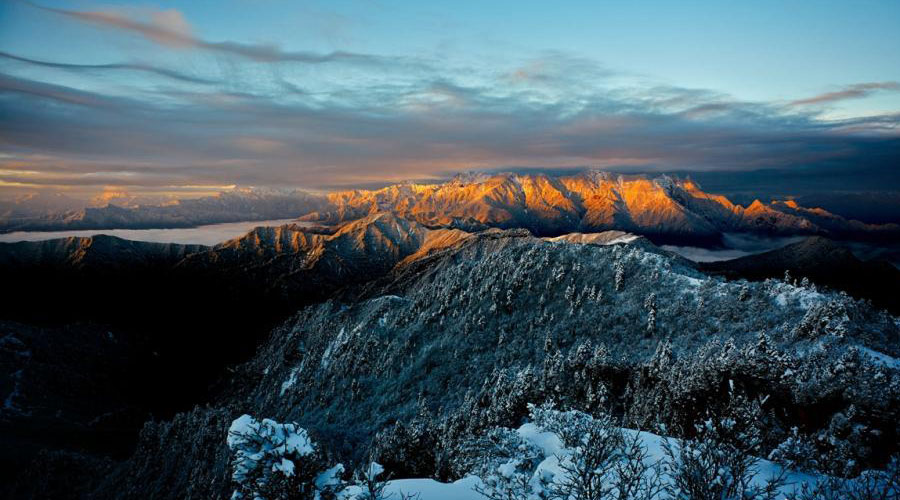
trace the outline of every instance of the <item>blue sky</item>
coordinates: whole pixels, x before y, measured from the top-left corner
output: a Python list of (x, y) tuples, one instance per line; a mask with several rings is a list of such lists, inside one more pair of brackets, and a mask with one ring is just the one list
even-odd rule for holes
[[(429, 178), (468, 168), (591, 166), (621, 170), (741, 170), (818, 164), (890, 163), (897, 158), (897, 123), (900, 110), (900, 2), (767, 1), (749, 2), (461, 2), (221, 0), (217, 1), (107, 2), (45, 0), (34, 3), (9, 1), (0, 8), (0, 191), (44, 188), (89, 191), (114, 186), (135, 190), (178, 190), (185, 186), (290, 185), (315, 188)], [(896, 175), (893, 165), (884, 165), (884, 175)]]

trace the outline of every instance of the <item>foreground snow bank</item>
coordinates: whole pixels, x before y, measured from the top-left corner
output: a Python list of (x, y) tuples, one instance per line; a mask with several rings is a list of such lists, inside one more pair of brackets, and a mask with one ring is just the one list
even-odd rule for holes
[(226, 443), (235, 453), (232, 463), (232, 478), (236, 486), (232, 499), (303, 498), (313, 500), (508, 500), (568, 500), (582, 498), (615, 498), (619, 500), (651, 500), (692, 499), (795, 500), (900, 498), (900, 463), (893, 461), (888, 471), (872, 471), (853, 481), (785, 469), (782, 465), (750, 455), (754, 434), (732, 419), (710, 420), (697, 424), (693, 438), (682, 440), (647, 432), (621, 428), (610, 415), (592, 415), (577, 411), (557, 411), (550, 405), (530, 406), (530, 421), (515, 429), (495, 428), (477, 440), (478, 447), (468, 450), (477, 456), (471, 475), (449, 484), (422, 478), (390, 480), (383, 467), (374, 461), (351, 475), (340, 463), (328, 468), (304, 429), (293, 423), (283, 424), (267, 419), (258, 421), (247, 414), (233, 421)]
[(399, 499), (401, 494), (419, 494), (419, 500), (484, 500), (484, 497), (475, 491), (475, 487), (481, 484), (480, 480), (472, 475), (451, 483), (443, 483), (430, 479), (406, 479), (390, 481), (385, 491), (387, 499), (395, 498)]
[[(485, 484), (481, 478), (471, 475), (452, 483), (443, 483), (430, 479), (407, 479), (390, 481), (384, 493), (395, 495), (387, 498), (400, 498), (401, 494), (420, 494), (420, 500), (484, 500), (486, 497), (475, 490), (484, 488)], [(533, 478), (544, 477), (548, 475), (558, 476), (563, 473), (560, 467), (560, 459), (574, 451), (564, 447), (561, 440), (556, 434), (542, 431), (533, 423), (527, 423), (516, 429), (516, 433), (528, 443), (541, 450), (545, 455), (535, 470)], [(663, 444), (666, 438), (652, 433), (621, 429), (629, 437), (637, 437), (641, 445), (647, 449), (646, 459), (650, 462), (661, 462), (664, 458)], [(809, 487), (814, 487), (821, 477), (797, 471), (786, 471), (786, 484), (780, 488), (782, 499), (798, 490), (805, 484)], [(754, 479), (754, 484), (761, 486), (770, 478), (779, 474), (782, 469), (779, 465), (767, 460), (759, 460), (758, 465), (758, 473)], [(498, 473), (510, 473), (509, 462), (498, 467)], [(659, 500), (670, 498), (666, 494), (660, 493)], [(681, 441), (669, 439), (676, 446)]]

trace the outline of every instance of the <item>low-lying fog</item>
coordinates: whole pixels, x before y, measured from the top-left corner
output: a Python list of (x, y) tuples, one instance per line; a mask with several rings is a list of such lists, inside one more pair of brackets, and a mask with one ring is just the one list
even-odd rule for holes
[(742, 233), (725, 233), (723, 236), (724, 248), (708, 248), (688, 246), (665, 245), (661, 248), (671, 251), (696, 262), (707, 262), (728, 260), (776, 249), (803, 240), (804, 236), (784, 237), (771, 237), (754, 235)]
[[(734, 259), (748, 255), (756, 254), (783, 247), (792, 243), (802, 241), (806, 236), (780, 237), (770, 237), (741, 233), (725, 233), (723, 237), (724, 245), (718, 248), (710, 248), (687, 246), (663, 245), (662, 248), (671, 251), (695, 262), (708, 262)], [(864, 261), (876, 259), (884, 259), (900, 269), (900, 244), (874, 244), (866, 242), (850, 241), (839, 241), (838, 243), (846, 247), (858, 258)]]

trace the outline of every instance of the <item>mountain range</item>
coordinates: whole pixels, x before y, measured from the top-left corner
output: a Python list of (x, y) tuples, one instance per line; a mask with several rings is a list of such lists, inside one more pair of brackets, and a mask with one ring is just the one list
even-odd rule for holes
[(868, 224), (844, 218), (822, 209), (802, 207), (792, 200), (764, 202), (756, 200), (745, 207), (731, 202), (726, 197), (705, 192), (693, 180), (668, 177), (625, 176), (589, 170), (572, 175), (552, 176), (541, 174), (461, 174), (447, 182), (434, 184), (401, 183), (376, 190), (352, 190), (320, 194), (242, 190), (160, 206), (119, 207), (115, 205), (24, 217), (5, 216), (0, 227), (3, 231), (24, 230), (178, 227), (229, 221), (296, 217), (304, 221), (334, 226), (385, 211), (432, 228), (456, 228), (474, 232), (488, 228), (524, 228), (539, 236), (555, 236), (575, 232), (588, 233), (617, 230), (643, 235), (658, 243), (721, 244), (723, 233), (738, 232), (765, 235), (821, 235), (833, 238), (895, 240), (900, 233), (898, 224)]
[[(110, 203), (100, 206), (79, 206), (85, 204), (60, 196), (47, 195), (30, 197), (0, 204), (0, 232), (105, 229), (177, 228), (219, 223), (290, 218), (324, 207), (324, 197), (301, 191), (290, 191), (249, 188), (239, 188), (206, 197), (171, 201), (161, 204), (120, 205)], [(73, 204), (77, 208), (61, 208)]]
[(592, 171), (569, 176), (502, 174), (491, 175), (481, 174), (461, 175), (444, 184), (400, 184), (373, 191), (351, 191), (328, 194), (330, 210), (306, 215), (303, 220), (332, 224), (354, 219), (370, 213), (388, 211), (432, 227), (457, 227), (473, 230), (489, 227), (526, 228), (536, 235), (551, 236), (573, 232), (591, 232), (618, 230), (644, 235), (656, 241), (718, 241), (723, 232), (744, 232), (771, 235), (820, 234), (836, 237), (896, 237), (900, 230), (897, 225), (872, 225), (845, 219), (821, 209), (802, 207), (791, 201), (755, 202), (746, 207), (734, 204), (723, 196), (706, 193), (694, 182), (662, 176), (652, 179), (641, 176), (624, 176)]

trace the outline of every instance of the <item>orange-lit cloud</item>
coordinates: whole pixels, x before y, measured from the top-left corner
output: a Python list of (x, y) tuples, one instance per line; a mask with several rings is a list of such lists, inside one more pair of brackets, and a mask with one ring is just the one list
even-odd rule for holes
[(200, 49), (238, 56), (261, 62), (274, 62), (285, 61), (307, 63), (347, 62), (362, 63), (368, 62), (375, 63), (380, 62), (381, 58), (369, 55), (343, 51), (335, 51), (323, 54), (299, 51), (284, 51), (274, 45), (249, 44), (228, 41), (212, 42), (191, 35), (191, 27), (180, 11), (174, 9), (160, 10), (99, 11), (86, 11), (55, 8), (29, 3), (37, 8), (100, 27), (113, 29), (142, 36), (148, 40), (170, 48), (189, 48)]
[(62, 9), (42, 6), (32, 3), (37, 8), (103, 27), (108, 27), (139, 34), (154, 42), (176, 48), (194, 47), (198, 46), (198, 40), (191, 35), (191, 27), (180, 11), (173, 9), (163, 10), (139, 9), (130, 9), (127, 13), (123, 11), (81, 11)]
[(877, 91), (900, 91), (900, 82), (876, 82), (855, 84), (838, 91), (828, 92), (808, 98), (797, 100), (790, 103), (794, 106), (813, 105), (828, 103), (843, 100), (860, 98), (868, 96)]

